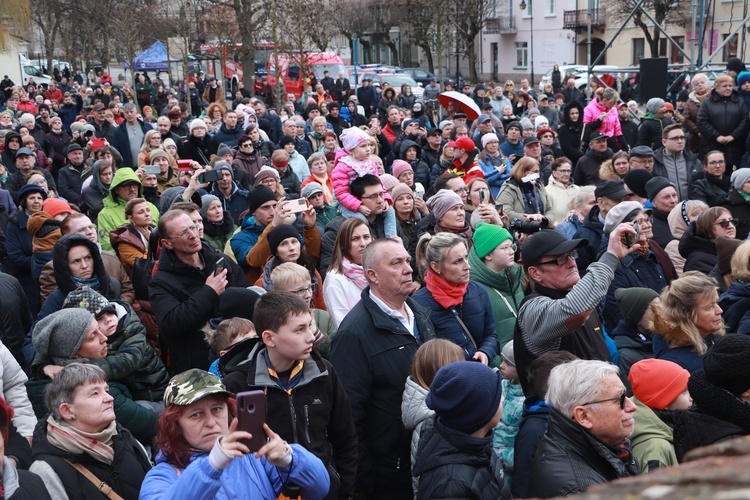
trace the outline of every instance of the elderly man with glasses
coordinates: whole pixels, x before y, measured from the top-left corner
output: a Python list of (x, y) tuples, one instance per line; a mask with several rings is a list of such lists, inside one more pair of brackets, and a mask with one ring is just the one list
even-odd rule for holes
[(575, 360), (554, 367), (550, 374), (545, 401), (551, 407), (546, 431), (536, 453), (530, 476), (528, 497), (548, 498), (584, 492), (592, 485), (601, 484), (620, 478), (638, 475), (640, 470), (632, 452), (629, 436), (633, 434), (635, 405), (627, 396), (626, 390), (618, 375), (619, 370), (617, 366), (598, 360)]
[(241, 269), (230, 257), (215, 250), (199, 236), (199, 228), (184, 210), (168, 210), (159, 220), (158, 228), (162, 243), (157, 273), (152, 277), (149, 286), (149, 298), (158, 323), (162, 345), (167, 349), (173, 373), (180, 373), (192, 368), (207, 370), (209, 366), (209, 348), (202, 329), (208, 320), (220, 316), (219, 308), (221, 297), (227, 287), (245, 287), (249, 285)]
[[(622, 241), (625, 236), (637, 235), (632, 224), (619, 224), (611, 231), (606, 250), (597, 261), (588, 266), (588, 273), (581, 279), (575, 260), (579, 249), (588, 245), (588, 241), (584, 239), (568, 240), (555, 230), (542, 230), (527, 239), (522, 248), (522, 262), (534, 284), (534, 292), (525, 298), (519, 309), (514, 340), (515, 359), (520, 381), (526, 395), (530, 394), (531, 388), (528, 382), (528, 370), (532, 361), (545, 352), (561, 350), (568, 351), (582, 359), (610, 360), (609, 352), (605, 343), (600, 320), (596, 308), (607, 292), (623, 257), (642, 248), (638, 242), (629, 247)], [(545, 395), (535, 395), (541, 398)]]

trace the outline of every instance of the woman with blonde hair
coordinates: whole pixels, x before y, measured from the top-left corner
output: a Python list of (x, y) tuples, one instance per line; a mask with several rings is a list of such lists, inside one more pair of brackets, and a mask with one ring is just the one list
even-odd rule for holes
[(521, 157), (511, 169), (510, 177), (503, 185), (497, 198), (497, 203), (503, 207), (505, 213), (511, 221), (516, 218), (539, 221), (545, 218), (549, 221), (554, 221), (554, 210), (540, 177), (524, 181), (525, 177), (535, 174), (539, 174), (540, 168), (538, 161), (529, 157)]
[(726, 330), (730, 333), (750, 334), (750, 241), (744, 241), (735, 251), (731, 259), (731, 275), (732, 281), (726, 292), (721, 295), (719, 305), (724, 311), (722, 316), (726, 324)]
[[(146, 165), (152, 165), (150, 155), (153, 150), (162, 148), (161, 137), (159, 130), (150, 130), (145, 134), (137, 161), (137, 165), (139, 168)], [(168, 158), (170, 161), (170, 166), (175, 173), (177, 172), (177, 164), (175, 159), (170, 154)]]
[(702, 357), (725, 332), (716, 281), (700, 272), (687, 272), (680, 278), (675, 280), (662, 291), (659, 302), (654, 308), (651, 331), (660, 333), (653, 335), (653, 350), (656, 358), (675, 362), (692, 373), (702, 369)]
[[(411, 433), (411, 461), (412, 465), (416, 462), (421, 428), (424, 421), (435, 413), (428, 408), (425, 401), (431, 385), (439, 369), (451, 363), (464, 360), (464, 355), (460, 348), (451, 341), (443, 339), (431, 339), (421, 345), (415, 354), (412, 363), (410, 375), (407, 379), (402, 398), (401, 412), (404, 425), (407, 431)], [(419, 481), (418, 477), (412, 477), (412, 483), (415, 494), (418, 488)]]

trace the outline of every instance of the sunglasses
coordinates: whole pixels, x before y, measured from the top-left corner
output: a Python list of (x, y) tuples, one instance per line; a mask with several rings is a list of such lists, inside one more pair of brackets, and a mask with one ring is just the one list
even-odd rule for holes
[(737, 219), (727, 219), (729, 220), (724, 220), (715, 222), (714, 224), (720, 226), (724, 229), (726, 229), (731, 225), (736, 227), (737, 223)]
[(579, 406), (585, 406), (602, 403), (618, 401), (619, 403), (620, 409), (624, 410), (625, 406), (625, 401), (627, 398), (627, 393), (623, 392), (619, 397), (600, 400), (585, 403)]
[(572, 252), (558, 256), (553, 260), (542, 262), (537, 263), (536, 266), (548, 264), (554, 264), (558, 266), (562, 266), (566, 264), (571, 257), (574, 261), (578, 256), (578, 250), (573, 250)]

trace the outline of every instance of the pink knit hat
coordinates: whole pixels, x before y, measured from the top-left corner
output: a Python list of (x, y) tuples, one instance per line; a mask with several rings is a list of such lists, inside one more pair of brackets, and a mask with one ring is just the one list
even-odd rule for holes
[(395, 160), (392, 164), (392, 168), (393, 176), (398, 179), (403, 172), (410, 171), (414, 172), (409, 163), (403, 160)]
[(370, 140), (370, 135), (363, 130), (357, 127), (351, 127), (344, 130), (341, 134), (340, 138), (344, 148), (348, 152), (349, 152), (363, 142)]

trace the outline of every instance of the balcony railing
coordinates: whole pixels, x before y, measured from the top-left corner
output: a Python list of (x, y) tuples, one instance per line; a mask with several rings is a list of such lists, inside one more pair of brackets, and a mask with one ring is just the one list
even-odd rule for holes
[(575, 30), (578, 29), (584, 29), (588, 26), (589, 11), (591, 14), (591, 22), (593, 28), (601, 28), (605, 26), (605, 14), (604, 9), (583, 9), (581, 10), (568, 10), (564, 11), (564, 21), (563, 28)]
[(485, 34), (513, 34), (517, 32), (515, 21), (515, 17), (510, 15), (497, 18), (487, 18), (484, 29)]

